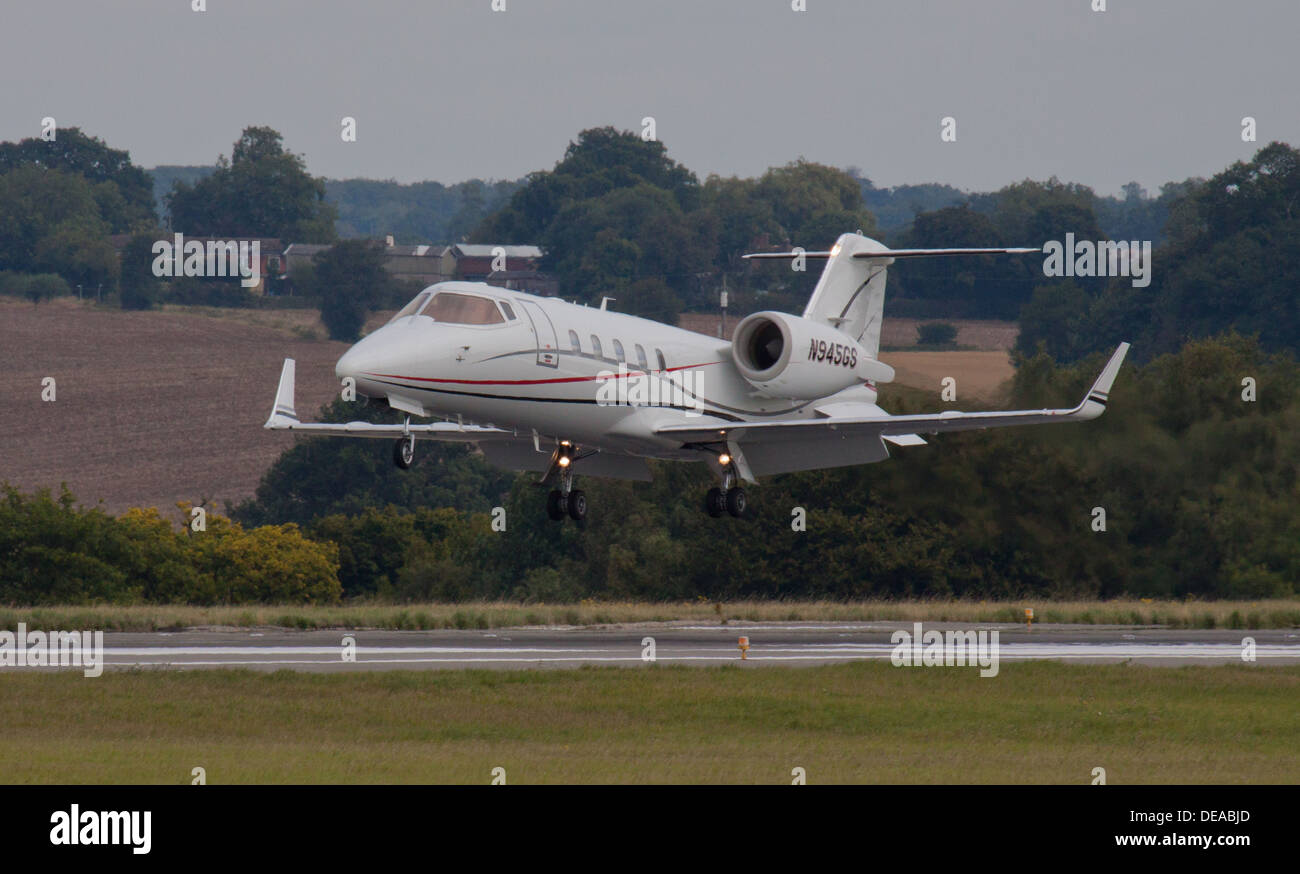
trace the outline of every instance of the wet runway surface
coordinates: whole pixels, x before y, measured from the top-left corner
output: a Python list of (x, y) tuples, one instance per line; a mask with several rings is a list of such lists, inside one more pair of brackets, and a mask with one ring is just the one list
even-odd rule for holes
[[(237, 667), (318, 671), (397, 669), (538, 668), (562, 669), (588, 665), (634, 666), (650, 662), (696, 665), (744, 664), (749, 667), (815, 665), (867, 660), (888, 660), (900, 653), (922, 660), (934, 640), (923, 633), (939, 632), (945, 636), (934, 655), (951, 648), (949, 632), (962, 632), (957, 643), (980, 644), (985, 661), (994, 651), (1000, 663), (1046, 659), (1077, 663), (1169, 665), (1242, 663), (1244, 652), (1258, 665), (1300, 664), (1300, 629), (1256, 631), (1182, 630), (1105, 626), (1036, 626), (1027, 631), (1024, 625), (924, 623), (922, 637), (914, 642), (915, 627), (910, 623), (875, 622), (871, 623), (765, 623), (709, 625), (678, 623), (575, 628), (551, 627), (482, 630), (372, 631), (199, 630), (147, 633), (105, 633), (104, 664), (108, 670), (142, 667), (189, 669)], [(747, 657), (742, 660), (739, 638), (748, 637)], [(907, 631), (904, 651), (894, 633)], [(996, 630), (997, 650), (990, 650)]]

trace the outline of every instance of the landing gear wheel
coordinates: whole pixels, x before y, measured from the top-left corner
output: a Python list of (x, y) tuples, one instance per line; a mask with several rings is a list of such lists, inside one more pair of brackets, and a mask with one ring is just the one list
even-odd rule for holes
[(564, 496), (560, 490), (556, 489), (549, 492), (547, 503), (547, 512), (550, 519), (554, 521), (559, 521), (563, 520), (566, 514), (566, 501)]
[(726, 494), (719, 488), (715, 487), (708, 490), (705, 500), (705, 508), (708, 515), (714, 518), (720, 517), (726, 510), (727, 503)]
[(401, 469), (408, 469), (412, 466), (414, 458), (414, 436), (405, 436), (398, 439), (393, 448), (393, 459), (396, 466)]
[(586, 519), (587, 505), (584, 491), (575, 489), (570, 492), (567, 501), (567, 511), (569, 516), (574, 520), (578, 522), (582, 522)]
[(747, 500), (745, 492), (743, 488), (736, 487), (727, 491), (725, 498), (726, 508), (730, 515), (737, 518), (743, 517), (745, 513), (747, 505)]

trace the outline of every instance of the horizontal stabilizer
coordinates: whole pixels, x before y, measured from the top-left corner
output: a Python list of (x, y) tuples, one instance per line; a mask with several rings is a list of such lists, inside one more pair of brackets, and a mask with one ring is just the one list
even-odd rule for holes
[[(870, 259), (969, 256), (1005, 254), (1030, 254), (1042, 252), (1041, 248), (1020, 248), (945, 248), (923, 249), (885, 249), (878, 251), (856, 252), (851, 255), (855, 259)], [(744, 259), (762, 260), (767, 259), (792, 259), (800, 256), (814, 259), (834, 257), (837, 251), (824, 251), (752, 253), (744, 255)]]

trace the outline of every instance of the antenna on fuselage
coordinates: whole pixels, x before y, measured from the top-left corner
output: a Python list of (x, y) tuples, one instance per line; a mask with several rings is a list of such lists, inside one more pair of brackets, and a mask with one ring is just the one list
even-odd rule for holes
[(601, 300), (600, 309), (602, 311), (606, 311), (607, 307), (607, 302), (617, 300), (617, 298), (605, 296), (603, 296)]

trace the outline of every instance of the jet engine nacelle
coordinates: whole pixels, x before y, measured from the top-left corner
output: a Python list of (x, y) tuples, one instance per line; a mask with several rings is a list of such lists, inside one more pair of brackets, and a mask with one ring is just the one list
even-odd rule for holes
[(827, 325), (784, 313), (765, 311), (748, 315), (737, 326), (732, 345), (733, 360), (741, 375), (764, 396), (807, 400), (824, 397), (869, 380), (888, 383), (894, 376), (893, 369), (868, 355), (865, 349), (850, 337)]

